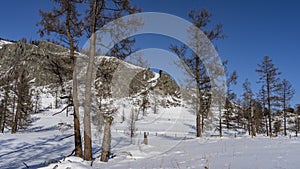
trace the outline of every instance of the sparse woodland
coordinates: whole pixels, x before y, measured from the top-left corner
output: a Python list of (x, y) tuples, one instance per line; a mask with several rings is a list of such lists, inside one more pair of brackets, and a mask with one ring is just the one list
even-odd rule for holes
[[(216, 135), (223, 137), (229, 130), (237, 133), (254, 137), (261, 135), (272, 137), (281, 136), (298, 136), (300, 129), (300, 104), (291, 105), (291, 101), (295, 92), (291, 83), (288, 79), (283, 79), (284, 70), (279, 70), (272, 60), (272, 56), (255, 56), (263, 58), (254, 71), (259, 75), (257, 81), (249, 81), (248, 77), (239, 77), (239, 70), (230, 71), (227, 67), (228, 61), (223, 62), (226, 78), (225, 104), (217, 108), (218, 116), (211, 117), (213, 113), (212, 96), (212, 83), (203, 61), (200, 56), (190, 50), (187, 45), (170, 44), (170, 50), (178, 56), (184, 63), (178, 65), (190, 70), (186, 76), (193, 80), (185, 86), (177, 86), (166, 73), (159, 71), (159, 77), (154, 78), (157, 73), (145, 68), (137, 74), (130, 85), (131, 90), (128, 96), (133, 106), (125, 116), (124, 105), (119, 104), (117, 99), (113, 97), (111, 91), (112, 75), (117, 69), (119, 63), (118, 59), (123, 60), (136, 51), (134, 47), (136, 40), (132, 38), (124, 39), (112, 48), (109, 52), (104, 54), (99, 51), (95, 42), (102, 39), (96, 35), (97, 30), (111, 21), (133, 13), (142, 12), (139, 8), (132, 5), (129, 0), (118, 1), (114, 0), (54, 0), (52, 11), (40, 10), (41, 20), (37, 23), (41, 37), (60, 37), (51, 41), (61, 45), (65, 50), (59, 51), (58, 59), (46, 60), (41, 64), (46, 66), (36, 72), (46, 72), (52, 76), (36, 78), (30, 70), (36, 69), (29, 63), (33, 60), (24, 51), (29, 50), (28, 45), (39, 45), (41, 41), (21, 39), (12, 43), (19, 45), (9, 56), (15, 56), (11, 58), (6, 58), (9, 44), (0, 49), (0, 132), (6, 134), (10, 133), (14, 134), (27, 129), (33, 121), (31, 115), (41, 112), (41, 100), (42, 86), (47, 86), (52, 89), (51, 93), (56, 99), (51, 108), (60, 109), (58, 113), (67, 112), (66, 116), (73, 116), (74, 143), (72, 155), (82, 158), (87, 161), (99, 160), (106, 162), (113, 157), (111, 144), (112, 136), (111, 126), (115, 124), (115, 117), (121, 113), (123, 123), (127, 125), (126, 131), (131, 140), (131, 144), (135, 144), (134, 139), (138, 130), (135, 123), (151, 114), (159, 116), (160, 110), (183, 105), (190, 108), (195, 118), (194, 128), (195, 132), (194, 137), (203, 137), (203, 133), (213, 130)], [(222, 41), (226, 36), (222, 24), (213, 24), (212, 14), (206, 9), (192, 10), (188, 13), (189, 21), (202, 31), (213, 44), (218, 40), (222, 46)], [(76, 64), (79, 53), (79, 39), (83, 37), (89, 37), (90, 47), (83, 53), (88, 55), (88, 67), (86, 71), (85, 96), (79, 96), (77, 80)], [(94, 156), (92, 126), (97, 126), (98, 132), (102, 134), (101, 143), (101, 157)], [(95, 58), (99, 53), (117, 58), (113, 59), (101, 60), (100, 64), (95, 66)], [(238, 79), (245, 79), (242, 85), (242, 96), (234, 92)], [(191, 33), (195, 37), (189, 42), (197, 48), (199, 53), (203, 52), (195, 34)], [(83, 121), (80, 121), (80, 113), (79, 97), (84, 97), (83, 116)], [(37, 84), (37, 79), (50, 79), (46, 85)], [(260, 90), (256, 91), (251, 86), (256, 83), (260, 85)], [(145, 131), (144, 136), (147, 144), (152, 142)], [(92, 72), (96, 72), (96, 81), (92, 81)], [(91, 99), (94, 91), (97, 100)], [(43, 55), (36, 52), (36, 58)], [(52, 57), (50, 53), (43, 58)], [(168, 84), (168, 87), (161, 87)]]

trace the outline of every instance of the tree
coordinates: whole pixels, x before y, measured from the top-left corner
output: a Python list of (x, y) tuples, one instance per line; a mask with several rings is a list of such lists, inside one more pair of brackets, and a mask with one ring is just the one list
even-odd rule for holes
[(40, 9), (40, 14), (42, 18), (38, 24), (42, 26), (43, 28), (39, 30), (41, 38), (46, 34), (49, 35), (52, 33), (58, 34), (61, 41), (69, 45), (69, 55), (72, 62), (72, 78), (73, 82), (72, 95), (72, 100), (74, 108), (74, 114), (73, 112), (74, 120), (74, 132), (75, 152), (75, 156), (82, 157), (82, 146), (80, 129), (79, 114), (78, 99), (76, 71), (75, 67), (77, 58), (75, 55), (76, 46), (78, 39), (82, 34), (83, 26), (83, 22), (79, 19), (79, 15), (76, 7), (76, 3), (81, 3), (81, 0), (53, 0), (59, 7), (59, 8), (54, 7), (51, 12), (45, 12)]
[(265, 130), (267, 134), (267, 136), (269, 136), (268, 123), (268, 111), (266, 107), (267, 101), (266, 97), (267, 98), (265, 87), (265, 85), (262, 85), (260, 90), (259, 91), (257, 95), (257, 100), (261, 103), (262, 107), (263, 117), (264, 115), (265, 121)]
[(243, 84), (243, 92), (244, 90), (243, 97), (243, 106), (244, 118), (247, 119), (247, 128), (250, 136), (251, 132), (251, 107), (252, 97), (253, 93), (251, 88), (251, 84), (247, 78)]
[[(96, 30), (102, 27), (109, 22), (119, 18), (125, 15), (134, 13), (138, 10), (136, 7), (132, 7), (130, 1), (126, 0), (122, 1), (118, 1), (110, 0), (112, 1), (98, 0), (88, 0), (86, 1), (89, 5), (89, 9), (86, 11), (87, 15), (85, 18), (85, 29), (87, 33), (88, 37), (90, 37), (90, 43), (88, 51), (89, 61), (88, 63), (86, 84), (85, 89), (85, 95), (84, 118), (84, 160), (92, 160), (91, 122), (90, 116), (91, 102), (91, 97), (92, 79), (94, 59), (95, 59), (96, 48), (99, 49), (96, 45), (96, 40), (102, 37), (97, 37)], [(120, 43), (116, 44), (110, 52), (111, 55), (125, 60), (125, 57), (133, 52), (132, 47), (135, 41), (134, 39), (123, 39)], [(106, 55), (102, 53), (100, 51), (101, 55)], [(117, 34), (119, 32), (114, 32)], [(104, 142), (106, 139), (103, 139)], [(107, 126), (104, 127), (107, 128)]]
[(257, 71), (259, 75), (259, 80), (258, 82), (263, 84), (266, 88), (266, 97), (268, 114), (269, 124), (269, 132), (271, 138), (272, 136), (272, 107), (277, 100), (278, 102), (278, 97), (276, 97), (276, 92), (278, 92), (279, 88), (279, 80), (278, 76), (281, 74), (272, 62), (271, 58), (269, 56), (265, 56), (261, 64), (258, 64), (258, 69), (256, 69), (256, 73)]
[(16, 90), (14, 91), (17, 97), (17, 105), (13, 120), (11, 133), (15, 133), (19, 130), (17, 129), (26, 129), (30, 121), (29, 116), (30, 111), (32, 111), (31, 93), (30, 92), (31, 87), (29, 83), (30, 81), (28, 74), (24, 69), (21, 69), (19, 73), (18, 71), (18, 78), (16, 81)]
[(131, 144), (133, 144), (133, 137), (135, 136), (136, 128), (135, 126), (136, 122), (136, 109), (132, 108), (130, 114), (130, 116), (128, 120), (129, 120), (128, 122), (128, 126), (130, 133)]
[(295, 94), (295, 90), (293, 88), (291, 84), (288, 80), (284, 79), (283, 79), (280, 85), (280, 89), (279, 92), (281, 104), (283, 109), (284, 125), (284, 134), (286, 137), (287, 133), (287, 124), (286, 126), (287, 120), (287, 109), (289, 105), (290, 100), (292, 99), (294, 94)]
[(234, 71), (231, 73), (228, 72), (226, 65), (227, 65), (227, 61), (226, 61), (222, 63), (224, 64), (227, 80), (227, 96), (225, 106), (225, 114), (224, 112), (225, 117), (225, 121), (227, 129), (229, 129), (230, 125), (230, 122), (232, 118), (233, 110), (234, 112), (234, 107), (232, 103), (235, 98), (236, 98), (236, 94), (232, 91), (231, 86), (237, 84), (237, 79), (238, 77), (236, 71)]
[[(210, 92), (211, 86), (210, 79), (207, 74), (206, 69), (203, 62), (198, 54), (203, 54), (203, 46), (201, 46), (201, 37), (198, 36), (198, 32), (194, 30), (190, 30), (189, 34), (190, 33), (193, 38), (191, 39), (190, 46), (194, 47), (197, 53), (191, 53), (187, 52), (188, 46), (186, 45), (179, 46), (175, 45), (171, 45), (170, 48), (184, 63), (191, 72), (191, 78), (195, 81), (196, 85), (196, 89), (198, 94), (197, 104), (196, 127), (196, 137), (202, 137), (202, 131), (201, 122), (203, 118), (204, 114), (203, 109), (206, 110), (203, 107), (209, 106), (209, 104), (203, 104), (204, 102), (203, 100), (205, 95)], [(211, 30), (209, 24), (210, 24), (212, 15), (205, 9), (203, 9), (200, 11), (192, 10), (188, 15), (194, 25), (201, 30), (202, 30), (209, 40), (212, 41), (225, 37), (222, 34), (222, 25), (220, 24), (215, 25)]]
[(4, 95), (2, 101), (1, 99), (0, 111), (1, 115), (0, 124), (0, 130), (3, 134), (4, 132), (4, 130), (7, 125), (9, 110), (10, 112), (8, 105), (9, 107), (9, 86), (5, 86), (4, 89)]
[(296, 124), (296, 136), (297, 138), (298, 134), (300, 127), (300, 123), (299, 125), (300, 119), (299, 121), (300, 113), (300, 104), (297, 104), (296, 107), (295, 115), (296, 113), (295, 117), (296, 116), (295, 122)]

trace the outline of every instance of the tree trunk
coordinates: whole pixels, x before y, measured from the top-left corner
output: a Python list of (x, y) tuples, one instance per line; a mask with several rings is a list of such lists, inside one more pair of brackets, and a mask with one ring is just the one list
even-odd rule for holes
[[(82, 157), (82, 145), (80, 127), (79, 114), (78, 95), (77, 86), (78, 88), (77, 82), (76, 63), (77, 60), (74, 51), (75, 53), (74, 41), (73, 37), (71, 34), (71, 28), (70, 24), (71, 18), (71, 8), (68, 8), (66, 21), (65, 26), (66, 24), (66, 32), (70, 45), (69, 43), (70, 51), (70, 57), (72, 60), (73, 61), (72, 66), (73, 75), (72, 73), (73, 86), (72, 91), (73, 89), (72, 98), (74, 109), (74, 114), (73, 112), (74, 120), (74, 133), (75, 151), (75, 156), (80, 157)], [(67, 6), (72, 6), (71, 3), (73, 2), (69, 1), (68, 0), (69, 5)]]
[(270, 88), (270, 84), (268, 76), (267, 77), (267, 92), (268, 98), (267, 96), (268, 108), (268, 112), (269, 126), (269, 134), (271, 138), (272, 136), (272, 126), (271, 111), (271, 100), (270, 91), (271, 93)]
[(21, 100), (22, 99), (18, 98), (17, 107), (13, 122), (12, 126), (12, 130), (11, 133), (13, 134), (17, 132), (18, 128), (19, 117), (21, 112)]
[(256, 127), (254, 117), (254, 110), (252, 96), (251, 94), (250, 99), (251, 113), (251, 129), (252, 131), (251, 135), (252, 137), (256, 137)]
[[(73, 71), (73, 93), (72, 97), (74, 109), (74, 114), (73, 112), (74, 120), (74, 130), (75, 152), (75, 156), (80, 157), (82, 157), (82, 146), (81, 135), (80, 128), (79, 113), (77, 89), (77, 83), (76, 72), (75, 67), (74, 68)], [(75, 64), (76, 60), (74, 57), (74, 66), (75, 66)]]
[(221, 110), (222, 112), (221, 107), (219, 107), (219, 136), (222, 137), (222, 117), (221, 114), (222, 116)]
[(202, 136), (201, 129), (201, 114), (199, 109), (197, 112), (196, 123), (197, 127), (196, 125), (197, 129), (196, 133), (197, 131), (196, 136), (197, 137), (201, 137)]
[(268, 119), (265, 115), (265, 124), (267, 135), (268, 136), (269, 136), (268, 125), (268, 120), (266, 119)]
[(103, 162), (107, 162), (110, 155), (110, 151), (111, 137), (111, 124), (113, 120), (113, 118), (112, 117), (108, 115), (104, 115), (105, 124), (104, 133), (102, 144), (102, 148), (101, 159), (99, 159)]
[(2, 133), (4, 133), (5, 126), (6, 122), (6, 115), (7, 117), (6, 113), (8, 104), (8, 96), (9, 98), (8, 93), (8, 89), (5, 89), (5, 93), (4, 98), (5, 96), (4, 101), (3, 110), (1, 114), (1, 125), (0, 123), (1, 127), (0, 125), (1, 129), (0, 127)]
[(283, 100), (283, 106), (284, 120), (284, 135), (287, 136), (287, 132), (286, 129), (287, 131), (286, 124), (286, 118), (287, 114), (286, 109), (286, 91), (285, 90), (286, 86), (283, 86), (284, 90), (283, 95), (284, 93)]
[(92, 21), (91, 25), (92, 31), (91, 33), (89, 55), (89, 61), (87, 71), (87, 76), (85, 90), (85, 96), (84, 117), (84, 159), (90, 161), (92, 160), (92, 148), (91, 127), (90, 111), (91, 103), (91, 95), (92, 81), (93, 67), (95, 54), (96, 36), (96, 28), (97, 20), (98, 4), (98, 0), (94, 0), (92, 12)]

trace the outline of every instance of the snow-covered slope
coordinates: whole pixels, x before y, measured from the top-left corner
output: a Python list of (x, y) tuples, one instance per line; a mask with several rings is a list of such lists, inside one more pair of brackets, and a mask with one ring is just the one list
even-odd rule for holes
[(3, 45), (7, 44), (11, 44), (12, 42), (7, 41), (3, 40), (0, 40), (0, 50), (3, 46)]
[[(213, 133), (204, 133), (204, 137), (200, 139), (194, 138), (195, 132), (195, 116), (188, 108), (178, 107), (174, 107), (168, 108), (158, 107), (157, 114), (153, 114), (152, 108), (147, 111), (147, 116), (140, 115), (141, 119), (136, 122), (136, 134), (132, 144), (129, 137), (128, 121), (130, 113), (132, 109), (128, 105), (129, 100), (123, 99), (115, 102), (120, 105), (119, 112), (115, 117), (112, 127), (112, 153), (116, 156), (107, 163), (103, 163), (99, 161), (99, 157), (101, 150), (101, 141), (102, 135), (97, 132), (96, 125), (92, 129), (94, 162), (91, 167), (91, 163), (72, 156), (68, 157), (74, 149), (73, 144), (73, 118), (71, 113), (67, 116), (66, 112), (61, 113), (54, 116), (64, 105), (59, 109), (50, 108), (54, 103), (54, 97), (48, 93), (46, 88), (41, 95), (41, 112), (32, 115), (33, 123), (27, 130), (14, 134), (5, 133), (0, 135), (0, 163), (1, 169), (18, 168), (29, 168), (64, 169), (68, 167), (72, 169), (103, 168), (113, 168), (117, 169), (130, 168), (195, 168), (203, 169), (207, 167), (211, 169), (240, 169), (261, 168), (265, 169), (282, 168), (298, 168), (300, 164), (298, 158), (300, 143), (300, 139), (296, 138), (280, 137), (271, 139), (266, 137), (261, 136), (253, 138), (243, 135), (232, 136), (228, 135), (222, 138), (209, 136)], [(148, 134), (148, 145), (143, 144), (144, 131)], [(125, 121), (122, 120), (123, 111), (125, 116)]]

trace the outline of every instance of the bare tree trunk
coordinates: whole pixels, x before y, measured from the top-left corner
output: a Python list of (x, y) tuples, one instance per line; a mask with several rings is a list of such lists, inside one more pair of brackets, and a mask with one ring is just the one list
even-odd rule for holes
[(9, 98), (8, 93), (8, 89), (5, 89), (4, 100), (3, 110), (1, 114), (1, 118), (2, 120), (0, 124), (1, 126), (0, 125), (1, 129), (0, 127), (2, 133), (4, 133), (5, 126), (6, 122), (7, 115), (6, 114), (8, 103), (8, 96)]
[(87, 71), (87, 76), (85, 90), (85, 97), (84, 116), (84, 159), (90, 161), (92, 160), (92, 147), (91, 128), (90, 110), (91, 104), (91, 96), (92, 78), (93, 68), (95, 53), (96, 33), (95, 35), (96, 29), (95, 30), (96, 22), (96, 15), (98, 8), (98, 0), (94, 0), (94, 2), (92, 12), (93, 12), (92, 17), (93, 17), (92, 24), (92, 32), (90, 40), (89, 59), (89, 61)]
[(267, 135), (268, 136), (269, 136), (268, 125), (268, 121), (266, 115), (265, 117), (265, 124)]
[(104, 114), (103, 116), (104, 116), (105, 123), (104, 134), (102, 144), (102, 149), (101, 158), (100, 160), (104, 162), (107, 162), (110, 154), (111, 135), (111, 124), (113, 120), (113, 117)]
[[(284, 94), (283, 99), (283, 106), (284, 120), (284, 135), (287, 136), (287, 132), (286, 129), (287, 131), (286, 122), (286, 118), (287, 114), (286, 109), (286, 91), (284, 91), (283, 94)], [(285, 90), (285, 85), (284, 88), (283, 90)]]
[(297, 124), (295, 125), (297, 125), (296, 130), (296, 137), (298, 135), (299, 129), (300, 128), (299, 123), (299, 112), (297, 112), (297, 119), (296, 120)]
[(219, 136), (222, 137), (222, 116), (221, 111), (222, 111), (220, 106), (219, 111)]
[[(82, 145), (80, 127), (79, 114), (78, 95), (77, 87), (78, 88), (77, 82), (76, 63), (77, 59), (75, 56), (74, 38), (73, 37), (71, 34), (71, 28), (70, 24), (71, 18), (71, 8), (68, 8), (66, 22), (66, 31), (69, 42), (70, 50), (70, 58), (71, 58), (73, 62), (72, 65), (72, 69), (73, 73), (72, 76), (73, 82), (73, 86), (72, 91), (73, 89), (72, 97), (74, 109), (74, 114), (73, 112), (74, 120), (74, 130), (75, 152), (75, 156), (80, 157), (82, 157)], [(68, 6), (72, 6), (71, 3), (71, 1), (67, 2), (70, 3)]]
[(251, 113), (251, 129), (252, 131), (251, 135), (252, 137), (256, 137), (256, 127), (254, 117), (254, 110), (252, 96), (251, 94), (250, 99)]
[(74, 57), (73, 74), (73, 92), (72, 97), (74, 109), (74, 114), (73, 112), (74, 120), (74, 130), (75, 152), (75, 156), (80, 157), (82, 157), (82, 145), (81, 136), (80, 127), (79, 114), (78, 99), (77, 84), (76, 71), (75, 66), (76, 60)]
[(268, 112), (269, 126), (269, 134), (271, 138), (272, 136), (272, 126), (271, 111), (271, 100), (270, 96), (271, 98), (270, 94), (271, 90), (270, 92), (270, 86), (269, 82), (270, 83), (268, 79), (268, 76), (267, 79), (267, 91), (268, 99), (267, 97), (268, 107)]
[(12, 126), (12, 130), (11, 133), (13, 134), (17, 132), (18, 128), (19, 117), (21, 110), (21, 100), (22, 99), (18, 98), (17, 107), (13, 122)]
[(197, 113), (196, 121), (197, 129), (197, 133), (196, 137), (201, 137), (202, 136), (201, 129), (201, 117), (200, 110), (198, 110)]

